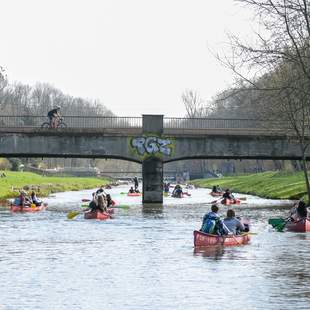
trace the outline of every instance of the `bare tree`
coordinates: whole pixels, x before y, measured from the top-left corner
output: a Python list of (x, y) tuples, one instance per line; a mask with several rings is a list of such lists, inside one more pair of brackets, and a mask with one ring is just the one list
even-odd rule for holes
[(205, 116), (205, 109), (203, 105), (203, 101), (197, 92), (192, 90), (186, 90), (182, 95), (182, 100), (185, 106), (187, 114), (187, 117), (192, 118), (202, 117)]
[(238, 86), (234, 90), (237, 94), (240, 90), (253, 91), (257, 108), (264, 117), (274, 117), (286, 124), (289, 131), (294, 133), (300, 146), (309, 202), (310, 200), (310, 186), (307, 172), (306, 155), (310, 122), (310, 10), (309, 12), (310, 2), (305, 0), (235, 0), (239, 3), (253, 9), (260, 31), (256, 34), (254, 43), (243, 42), (238, 36), (230, 35), (231, 54), (217, 57), (224, 65), (234, 72), (238, 80), (242, 82), (242, 87)]

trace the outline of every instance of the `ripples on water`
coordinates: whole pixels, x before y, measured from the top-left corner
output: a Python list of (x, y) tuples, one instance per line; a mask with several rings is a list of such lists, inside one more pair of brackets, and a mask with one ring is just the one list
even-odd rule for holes
[[(49, 198), (49, 211), (33, 214), (12, 214), (4, 209), (0, 209), (0, 231), (1, 235), (0, 258), (0, 309), (175, 309), (241, 309), (309, 309), (310, 286), (309, 251), (310, 234), (283, 233), (271, 232), (266, 220), (272, 216), (280, 216), (287, 212), (280, 209), (272, 211), (261, 207), (272, 202), (248, 197), (249, 205), (243, 204), (237, 209), (238, 214), (251, 218), (252, 230), (257, 232), (250, 245), (228, 248), (216, 248), (194, 251), (192, 230), (199, 228), (201, 224), (201, 218), (211, 207), (203, 203), (215, 200), (207, 194), (208, 190), (192, 190), (192, 198), (182, 199), (165, 198), (164, 208), (154, 206), (142, 207), (140, 198), (117, 195), (124, 188), (118, 188), (110, 191), (116, 200), (131, 206), (129, 210), (117, 209), (113, 220), (107, 221), (84, 220), (81, 216), (71, 221), (67, 220), (65, 211), (78, 209), (81, 199), (90, 197), (90, 191), (57, 194), (54, 198)], [(259, 207), (253, 210), (253, 204)], [(228, 209), (222, 208), (223, 213)]]

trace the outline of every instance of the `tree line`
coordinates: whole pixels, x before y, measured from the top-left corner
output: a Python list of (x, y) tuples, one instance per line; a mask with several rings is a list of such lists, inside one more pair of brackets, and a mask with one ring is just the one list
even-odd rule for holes
[(310, 1), (304, 0), (234, 0), (243, 7), (250, 8), (253, 14), (253, 19), (258, 27), (259, 31), (253, 34), (253, 40), (248, 42), (233, 33), (228, 35), (230, 52), (216, 52), (215, 56), (221, 64), (233, 72), (235, 76), (235, 83), (228, 89), (224, 90), (208, 102), (204, 102), (193, 90), (185, 92), (182, 98), (187, 111), (187, 117), (194, 117), (245, 118), (269, 120), (269, 126), (276, 123), (298, 142), (301, 156), (301, 164), (296, 166), (303, 168), (308, 195), (310, 201), (310, 188), (307, 170), (307, 163), (306, 152), (309, 146), (310, 109)]

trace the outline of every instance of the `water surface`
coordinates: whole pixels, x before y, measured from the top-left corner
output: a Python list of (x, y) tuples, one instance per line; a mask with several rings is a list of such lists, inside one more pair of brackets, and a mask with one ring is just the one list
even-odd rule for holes
[[(193, 247), (193, 230), (200, 228), (202, 215), (210, 209), (208, 202), (215, 200), (206, 189), (191, 190), (192, 197), (183, 199), (165, 198), (163, 207), (155, 206), (141, 207), (141, 197), (129, 197), (118, 194), (127, 188), (114, 188), (109, 191), (116, 201), (130, 206), (128, 210), (117, 209), (113, 220), (106, 221), (84, 220), (82, 215), (71, 221), (66, 219), (67, 210), (80, 209), (81, 198), (89, 198), (92, 191), (61, 193), (48, 199), (49, 210), (34, 214), (12, 214), (6, 209), (0, 209), (0, 309), (30, 309), (198, 309), (239, 309), (243, 307), (250, 309), (310, 309), (310, 283), (310, 234), (282, 233), (273, 232), (267, 224), (267, 219), (272, 216), (284, 215), (288, 211), (277, 207), (282, 204), (288, 206), (287, 202), (270, 201), (243, 195), (238, 195), (247, 198), (236, 210), (239, 215), (250, 218), (253, 230), (256, 234), (249, 245), (229, 248), (218, 248), (201, 251), (195, 251)], [(226, 213), (227, 207), (221, 207), (222, 214)]]

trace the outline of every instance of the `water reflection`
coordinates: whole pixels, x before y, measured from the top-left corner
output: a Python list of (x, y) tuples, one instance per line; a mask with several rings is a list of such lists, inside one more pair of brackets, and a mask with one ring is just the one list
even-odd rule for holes
[(204, 247), (195, 247), (193, 252), (194, 256), (199, 256), (211, 258), (214, 258), (214, 260), (220, 260), (223, 256), (225, 252), (225, 248), (224, 247), (219, 245), (220, 246)]
[(145, 214), (162, 214), (164, 209), (163, 204), (158, 203), (154, 204), (146, 203), (148, 204), (144, 203), (142, 207), (142, 213)]

